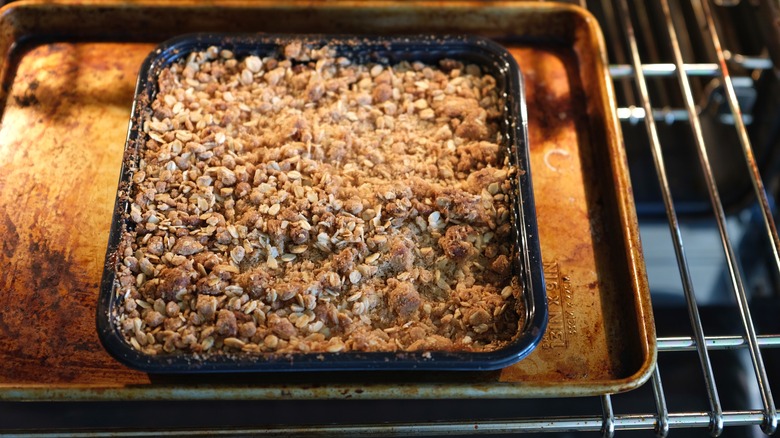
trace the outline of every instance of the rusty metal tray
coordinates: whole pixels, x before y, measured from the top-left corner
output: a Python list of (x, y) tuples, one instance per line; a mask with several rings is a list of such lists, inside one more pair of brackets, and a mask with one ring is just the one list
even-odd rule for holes
[[(194, 2), (15, 2), (0, 10), (0, 47), (3, 51), (0, 97), (0, 292), (4, 298), (0, 313), (0, 400), (255, 399), (320, 398), (489, 398), (579, 396), (618, 392), (638, 387), (650, 376), (656, 357), (654, 326), (625, 156), (613, 105), (612, 86), (607, 73), (604, 43), (595, 19), (581, 8), (547, 3), (477, 2), (229, 2), (197, 6)], [(418, 32), (485, 35), (508, 47), (525, 74), (533, 179), (550, 314), (548, 329), (540, 347), (520, 363), (495, 372), (438, 372), (263, 374), (188, 376), (157, 376), (130, 370), (114, 360), (101, 348), (94, 325), (95, 308), (134, 85), (141, 62), (157, 43), (182, 32), (223, 31), (407, 34)]]

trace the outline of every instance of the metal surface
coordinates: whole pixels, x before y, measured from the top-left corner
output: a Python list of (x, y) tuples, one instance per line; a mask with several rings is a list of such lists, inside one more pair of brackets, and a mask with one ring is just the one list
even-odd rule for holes
[(654, 371), (651, 384), (653, 389), (653, 394), (656, 406), (656, 423), (654, 427), (657, 436), (662, 438), (667, 436), (670, 428), (669, 423), (669, 416), (658, 364)]
[[(581, 417), (553, 417), (525, 418), (516, 420), (407, 424), (331, 425), (250, 428), (242, 429), (159, 430), (130, 432), (109, 431), (99, 432), (82, 431), (70, 434), (59, 432), (49, 432), (29, 433), (29, 437), (52, 437), (81, 436), (101, 437), (122, 436), (132, 437), (147, 436), (332, 436), (376, 436), (399, 437), (408, 436), (483, 435), (526, 433), (599, 432), (604, 433), (605, 417), (597, 416), (583, 416)], [(615, 433), (621, 431), (653, 429), (657, 420), (654, 414), (624, 414), (614, 416), (609, 423), (611, 427), (606, 430)], [(711, 415), (707, 412), (686, 412), (670, 414), (668, 420), (669, 429), (686, 429), (708, 427)], [(760, 425), (763, 420), (762, 413), (750, 411), (730, 411), (724, 413), (724, 427)]]
[[(584, 414), (567, 410), (572, 406), (561, 399), (559, 409), (551, 409), (543, 414), (525, 412), (529, 405), (516, 401), (518, 408), (512, 418), (476, 422), (404, 423), (360, 425), (331, 425), (272, 427), (267, 426), (228, 430), (210, 429), (195, 431), (154, 430), (127, 434), (138, 436), (229, 435), (234, 436), (299, 436), (304, 435), (361, 436), (370, 434), (381, 436), (410, 436), (455, 434), (536, 433), (546, 432), (567, 434), (573, 432), (608, 433), (632, 430), (655, 431), (657, 436), (693, 434), (699, 436), (721, 429), (714, 426), (713, 418), (720, 417), (725, 436), (755, 436), (770, 429), (772, 419), (760, 391), (771, 397), (773, 388), (777, 390), (777, 379), (768, 382), (768, 392), (749, 374), (734, 384), (756, 392), (755, 403), (741, 404), (730, 398), (729, 385), (723, 382), (729, 370), (714, 360), (727, 352), (746, 358), (747, 366), (775, 372), (765, 360), (780, 347), (780, 334), (775, 323), (762, 331), (749, 322), (747, 312), (738, 312), (736, 303), (730, 303), (717, 313), (731, 312), (726, 318), (739, 323), (726, 332), (722, 330), (716, 335), (705, 333), (702, 340), (696, 317), (688, 317), (693, 333), (664, 335), (658, 339), (660, 365), (654, 368), (652, 378), (647, 386), (625, 395), (635, 395), (642, 403), (633, 405), (620, 396), (587, 398), (593, 407)], [(640, 55), (645, 79), (634, 77), (634, 67), (626, 54), (631, 40), (618, 29), (626, 18), (615, 12), (621, 0), (593, 0), (586, 3), (589, 8), (609, 8), (613, 30), (607, 28), (609, 45), (621, 48), (610, 68), (618, 90), (627, 94), (620, 103), (625, 109), (643, 110), (642, 117), (633, 117), (650, 131), (660, 129), (666, 108), (658, 101), (648, 112), (633, 90), (661, 78), (676, 79), (678, 65), (682, 65), (690, 81), (694, 83), (701, 78), (721, 79), (721, 68), (772, 70), (773, 64), (769, 57), (754, 53), (742, 55), (724, 43), (724, 54), (732, 53), (728, 65), (722, 65), (713, 49), (707, 59), (687, 59), (690, 65), (668, 59), (650, 60)], [(714, 7), (702, 6), (700, 0), (671, 0), (671, 6), (690, 5), (701, 27), (692, 26), (680, 35), (702, 34), (706, 45), (713, 46), (712, 36), (723, 38), (716, 27), (708, 28), (702, 24), (713, 19)], [(701, 364), (711, 354), (715, 379), (711, 380), (700, 368), (681, 380), (674, 380), (675, 368), (668, 363), (678, 364), (686, 359)], [(693, 294), (693, 288), (683, 294), (698, 312), (708, 310), (701, 293)], [(660, 47), (671, 48), (665, 18), (660, 17), (662, 31), (652, 37)], [(680, 394), (679, 387), (691, 387), (700, 404), (674, 400)], [(724, 402), (720, 412), (713, 408), (707, 385), (718, 392)], [(771, 245), (773, 238), (762, 221), (755, 225), (764, 243)], [(679, 88), (669, 88), (679, 105), (683, 104), (683, 91)], [(640, 3), (628, 1), (632, 16), (642, 9)], [(746, 176), (751, 171), (744, 167), (746, 161), (733, 163)], [(676, 260), (674, 243), (671, 243), (665, 256)], [(728, 101), (728, 112), (735, 118), (741, 113)], [(685, 232), (679, 248), (692, 249)], [(756, 338), (746, 335), (745, 324), (757, 330)], [(680, 232), (679, 225), (668, 223), (673, 236)], [(697, 263), (695, 252), (690, 251), (689, 265)], [(700, 172), (696, 162), (690, 162), (690, 172)], [(725, 288), (735, 280), (727, 271)], [(113, 436), (116, 431), (105, 431), (94, 436)], [(62, 432), (43, 433), (39, 436), (62, 436)], [(660, 8), (659, 0), (642, 4)], [(719, 231), (714, 228), (713, 233), (721, 246)], [(733, 10), (726, 8), (719, 13), (730, 14)], [(685, 117), (676, 120), (691, 120), (684, 108)], [(760, 0), (762, 6), (775, 0)], [(681, 22), (675, 21), (676, 30), (680, 30)], [(761, 72), (749, 71), (745, 74), (757, 75)], [(727, 243), (735, 243), (730, 234)], [(765, 355), (751, 354), (751, 349)], [(631, 112), (627, 112), (626, 121), (630, 120)], [(646, 141), (653, 147), (649, 134)], [(772, 289), (775, 299), (779, 291)], [(748, 431), (737, 427), (753, 427)], [(687, 269), (680, 262), (679, 270)], [(64, 393), (52, 397), (67, 397)], [(662, 307), (660, 313), (670, 310)], [(735, 126), (731, 130), (743, 129)]]
[[(704, 137), (691, 90), (689, 79), (683, 67), (684, 62), (667, 0), (660, 0), (667, 23), (668, 34), (675, 58), (676, 70), (690, 119), (701, 167), (703, 171), (726, 258), (731, 282), (747, 336), (749, 350), (760, 389), (764, 408), (764, 419), (761, 429), (768, 434), (773, 434), (777, 426), (777, 414), (768, 381), (760, 350), (757, 345), (756, 334), (749, 308), (743, 280), (727, 229), (725, 215), (713, 174), (705, 144)], [(727, 85), (730, 106), (736, 121), (742, 147), (751, 172), (751, 178), (758, 197), (778, 268), (780, 268), (780, 259), (778, 253), (778, 238), (763, 185), (755, 162), (733, 89), (727, 68), (707, 0), (702, 0), (702, 5), (707, 17), (707, 25), (720, 62), (721, 75)], [(720, 405), (715, 388), (714, 376), (710, 372), (706, 375), (710, 401), (713, 407), (711, 432), (713, 436), (718, 436), (722, 430)], [(698, 338), (697, 343), (702, 344), (702, 340)]]
[[(645, 77), (654, 77), (675, 76), (677, 67), (675, 63), (647, 63), (641, 65), (641, 70)], [(706, 77), (717, 76), (721, 73), (719, 64), (713, 63), (686, 63), (683, 66), (685, 72), (690, 76), (702, 76)], [(773, 65), (772, 61), (766, 58), (755, 58), (739, 57), (736, 62), (740, 67), (758, 70), (765, 70), (772, 69)], [(609, 72), (613, 79), (618, 79), (634, 76), (635, 66), (632, 64), (613, 64), (609, 66)]]
[[(496, 398), (581, 396), (620, 392), (639, 386), (650, 377), (656, 356), (654, 329), (633, 201), (605, 58), (604, 43), (595, 20), (583, 10), (565, 5), (499, 3), (487, 8), (478, 3), (401, 2), (287, 2), (282, 5), (268, 1), (247, 3), (227, 2), (220, 9), (191, 3), (24, 2), (7, 5), (0, 17), (0, 48), (10, 55), (3, 71), (7, 93), (0, 132), (0, 233), (6, 242), (0, 255), (0, 289), (5, 290), (6, 305), (0, 309), (0, 397), (5, 400), (321, 399), (326, 398)], [(302, 375), (184, 376), (152, 376), (126, 369), (101, 350), (94, 329), (94, 309), (133, 88), (141, 60), (154, 46), (136, 39), (160, 40), (189, 31), (257, 31), (341, 32), (383, 34), (462, 31), (490, 35), (502, 41), (519, 62), (526, 81), (529, 136), (539, 230), (550, 309), (549, 327), (540, 347), (520, 363), (492, 373), (317, 373)]]

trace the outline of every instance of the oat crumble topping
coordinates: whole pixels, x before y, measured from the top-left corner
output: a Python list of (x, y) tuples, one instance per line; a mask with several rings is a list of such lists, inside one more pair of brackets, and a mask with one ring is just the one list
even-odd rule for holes
[(231, 52), (214, 47), (189, 56), (159, 73), (159, 89), (143, 128), (144, 145), (129, 197), (131, 226), (123, 234), (117, 275), (121, 297), (116, 321), (133, 347), (147, 354), (186, 352), (199, 354), (376, 351), (495, 350), (518, 334), (520, 290), (511, 273), (510, 175), (497, 127), (503, 109), (494, 78), (477, 67), (446, 59), (435, 66), (418, 63), (355, 65), (326, 47), (309, 47), (299, 42), (284, 46), (278, 56), (236, 58)]

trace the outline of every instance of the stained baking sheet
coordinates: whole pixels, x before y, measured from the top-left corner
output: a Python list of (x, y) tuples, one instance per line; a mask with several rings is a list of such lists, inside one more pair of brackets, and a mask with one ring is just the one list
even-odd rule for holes
[[(508, 3), (348, 2), (257, 2), (199, 6), (188, 2), (160, 3), (19, 2), (6, 6), (0, 16), (0, 45), (3, 49), (0, 144), (0, 290), (5, 301), (0, 310), (0, 396), (4, 399), (197, 399), (358, 397), (375, 398), (527, 397), (589, 395), (632, 389), (647, 379), (655, 361), (654, 329), (625, 159), (614, 114), (601, 37), (594, 19), (580, 8), (551, 4)], [(157, 43), (182, 32), (223, 31), (385, 33), (389, 34), (429, 32), (482, 34), (498, 40), (513, 53), (525, 74), (533, 177), (550, 315), (549, 327), (540, 347), (521, 363), (498, 371), (469, 373), (322, 373), (302, 375), (265, 375), (164, 377), (132, 371), (115, 361), (101, 348), (94, 327), (94, 313), (134, 84), (142, 60)]]

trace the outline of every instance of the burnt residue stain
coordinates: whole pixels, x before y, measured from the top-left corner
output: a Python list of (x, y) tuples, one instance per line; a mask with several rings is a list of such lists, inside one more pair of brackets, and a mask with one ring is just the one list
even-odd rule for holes
[(19, 244), (19, 235), (16, 227), (13, 221), (7, 212), (2, 212), (2, 221), (0, 221), (0, 236), (3, 236), (2, 251), (5, 256), (9, 259), (13, 257), (17, 247)]
[(10, 290), (4, 291), (5, 303), (0, 310), (0, 362), (14, 363), (14, 367), (0, 367), (0, 379), (7, 381), (17, 381), (45, 383), (83, 381), (87, 374), (94, 378), (99, 375), (95, 370), (107, 366), (108, 358), (99, 345), (94, 328), (95, 293), (86, 293), (85, 289), (96, 289), (94, 282), (86, 280), (83, 275), (77, 275), (83, 268), (68, 254), (67, 235), (47, 234), (45, 230), (34, 229), (21, 240), (30, 242), (17, 248), (17, 255), (24, 255), (5, 267), (15, 271)]
[(43, 291), (51, 291), (57, 288), (63, 280), (67, 281), (73, 277), (70, 267), (70, 262), (62, 252), (50, 249), (46, 246), (43, 246), (31, 238), (31, 243), (29, 247), (30, 254), (33, 255), (32, 262), (30, 266), (32, 274), (31, 279), (36, 290)]
[(528, 111), (529, 134), (540, 136), (530, 143), (531, 148), (542, 146), (545, 142), (553, 141), (563, 132), (571, 129), (571, 123), (570, 119), (576, 112), (572, 110), (574, 97), (571, 90), (573, 84), (569, 84), (570, 92), (560, 92), (560, 84), (568, 81), (566, 69), (557, 66), (555, 60), (559, 60), (564, 65), (570, 65), (573, 61), (573, 55), (568, 51), (558, 48), (550, 47), (545, 50), (531, 52), (518, 60), (521, 68), (524, 73), (526, 96)]
[[(86, 44), (67, 42), (58, 42), (42, 43), (28, 42), (23, 49), (17, 50), (21, 55), (34, 57), (39, 61), (34, 70), (19, 71), (11, 84), (11, 92), (9, 102), (21, 108), (34, 108), (45, 113), (48, 120), (55, 123), (65, 122), (70, 118), (77, 115), (72, 112), (83, 103), (117, 106), (131, 106), (134, 87), (135, 71), (127, 71), (128, 61), (124, 59), (105, 56), (105, 45), (112, 43)], [(67, 105), (75, 102), (80, 105)], [(20, 68), (29, 67), (21, 64)]]
[(71, 235), (65, 228), (74, 215), (73, 211), (60, 211), (53, 215), (43, 212), (52, 208), (50, 197), (28, 197), (18, 203), (25, 205), (44, 202), (23, 212), (9, 210), (6, 214), (0, 213), (0, 235), (4, 240), (3, 251), (0, 255), (0, 270), (3, 274), (0, 291), (4, 303), (0, 308), (0, 362), (6, 365), (0, 368), (0, 380), (8, 382), (64, 383), (100, 378), (99, 368), (110, 369), (110, 359), (100, 347), (94, 328), (94, 318), (97, 283), (83, 259), (75, 256)]
[(38, 88), (39, 84), (38, 80), (32, 80), (28, 85), (26, 89), (21, 94), (17, 94), (13, 96), (16, 103), (21, 107), (27, 107), (39, 104), (39, 101), (35, 93)]

